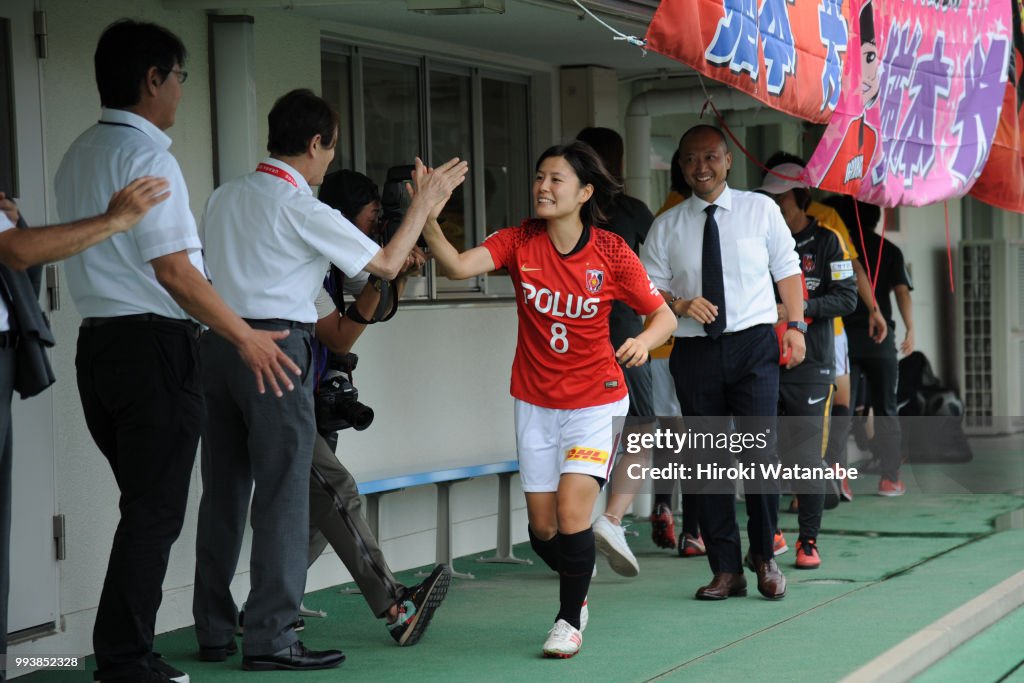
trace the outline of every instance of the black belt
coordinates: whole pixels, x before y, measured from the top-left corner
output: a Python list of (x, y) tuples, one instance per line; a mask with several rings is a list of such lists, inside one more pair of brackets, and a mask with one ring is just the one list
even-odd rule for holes
[(82, 319), (81, 328), (94, 328), (115, 323), (167, 323), (179, 325), (186, 327), (192, 332), (198, 332), (200, 326), (195, 322), (188, 319), (183, 319), (171, 318), (151, 313), (145, 313), (141, 314), (136, 314), (108, 317), (89, 317)]
[(307, 323), (278, 318), (262, 319), (242, 318), (246, 322), (255, 327), (269, 327), (273, 329), (294, 329), (304, 331), (311, 335), (315, 332), (315, 323)]
[(19, 336), (17, 332), (11, 331), (0, 332), (0, 349), (16, 349), (19, 342)]
[(762, 330), (767, 327), (773, 327), (772, 325), (765, 323), (759, 324), (739, 330), (722, 332), (720, 336), (730, 336), (742, 334), (759, 330)]

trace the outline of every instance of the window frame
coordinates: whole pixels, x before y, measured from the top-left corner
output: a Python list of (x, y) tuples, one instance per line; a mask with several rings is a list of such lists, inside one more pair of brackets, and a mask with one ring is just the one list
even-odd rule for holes
[[(367, 160), (365, 133), (364, 67), (366, 59), (417, 67), (419, 92), (418, 125), (425, 162), (434, 163), (441, 161), (429, 158), (433, 147), (433, 137), (431, 132), (430, 89), (432, 72), (470, 77), (470, 172), (472, 176), (472, 228), (475, 244), (480, 245), (489, 232), (485, 224), (485, 181), (482, 83), (485, 78), (519, 85), (525, 87), (525, 139), (523, 143), (526, 166), (530, 168), (535, 133), (533, 115), (534, 79), (528, 72), (473, 65), (469, 60), (378, 45), (362, 45), (339, 38), (323, 36), (321, 40), (321, 53), (348, 57), (350, 90), (347, 103), (350, 108), (352, 129), (349, 134), (352, 146), (353, 170), (366, 174)], [(513, 298), (515, 294), (507, 274), (485, 274), (462, 281), (453, 281), (439, 276), (435, 262), (431, 259), (422, 277), (411, 278), (403, 296), (403, 303), (417, 305), (464, 303)], [(519, 190), (529, 195), (531, 185), (528, 178)]]

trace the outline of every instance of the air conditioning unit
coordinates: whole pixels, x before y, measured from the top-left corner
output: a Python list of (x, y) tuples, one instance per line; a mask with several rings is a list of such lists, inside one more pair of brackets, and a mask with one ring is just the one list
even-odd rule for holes
[(959, 382), (965, 409), (965, 429), (972, 434), (999, 434), (1024, 430), (1024, 340), (1024, 243), (1004, 240), (966, 240), (959, 244), (959, 281), (961, 286), (956, 299), (957, 313), (957, 351)]

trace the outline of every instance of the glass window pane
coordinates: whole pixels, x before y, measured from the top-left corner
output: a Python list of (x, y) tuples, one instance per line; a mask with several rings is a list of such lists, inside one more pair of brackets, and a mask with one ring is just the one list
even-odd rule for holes
[(322, 56), (322, 97), (339, 112), (339, 138), (335, 158), (328, 170), (333, 171), (344, 168), (353, 169), (352, 118), (352, 100), (350, 70), (350, 58), (345, 55), (334, 54), (325, 52)]
[(485, 235), (499, 228), (518, 224), (530, 215), (530, 186), (532, 178), (528, 132), (529, 125), (528, 90), (526, 85), (485, 78), (482, 81), (485, 195)]
[[(462, 159), (469, 159), (472, 151), (472, 114), (470, 94), (470, 80), (468, 76), (431, 71), (430, 80), (431, 149), (431, 164), (440, 164), (456, 156)], [(478, 245), (473, 222), (472, 199), (473, 195), (472, 174), (457, 188), (448, 202), (442, 215), (442, 228), (449, 241), (461, 251)]]
[(363, 62), (365, 138), (367, 175), (382, 188), (390, 167), (413, 163), (415, 156), (422, 155), (420, 127), (419, 68), (413, 65), (400, 64), (365, 58)]

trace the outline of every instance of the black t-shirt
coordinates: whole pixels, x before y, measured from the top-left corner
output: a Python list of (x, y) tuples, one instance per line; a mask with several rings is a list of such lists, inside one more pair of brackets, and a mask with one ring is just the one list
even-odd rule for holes
[[(894, 331), (893, 307), (891, 296), (894, 286), (903, 285), (913, 289), (910, 277), (906, 267), (902, 251), (894, 244), (888, 240), (884, 240), (874, 233), (864, 234), (865, 253), (861, 253), (860, 257), (870, 278), (874, 280), (878, 270), (875, 296), (879, 309), (888, 324), (890, 334)], [(863, 330), (868, 330), (869, 311), (859, 297), (857, 307), (853, 313), (844, 317), (844, 322), (847, 327)], [(879, 247), (881, 243), (881, 262), (879, 263)]]
[[(606, 210), (607, 222), (599, 223), (597, 227), (614, 233), (622, 237), (634, 252), (639, 253), (639, 246), (646, 238), (654, 218), (652, 212), (641, 200), (621, 193)], [(642, 332), (643, 326), (639, 316), (625, 303), (614, 300), (609, 321), (611, 344), (617, 349), (627, 338), (634, 337)]]

